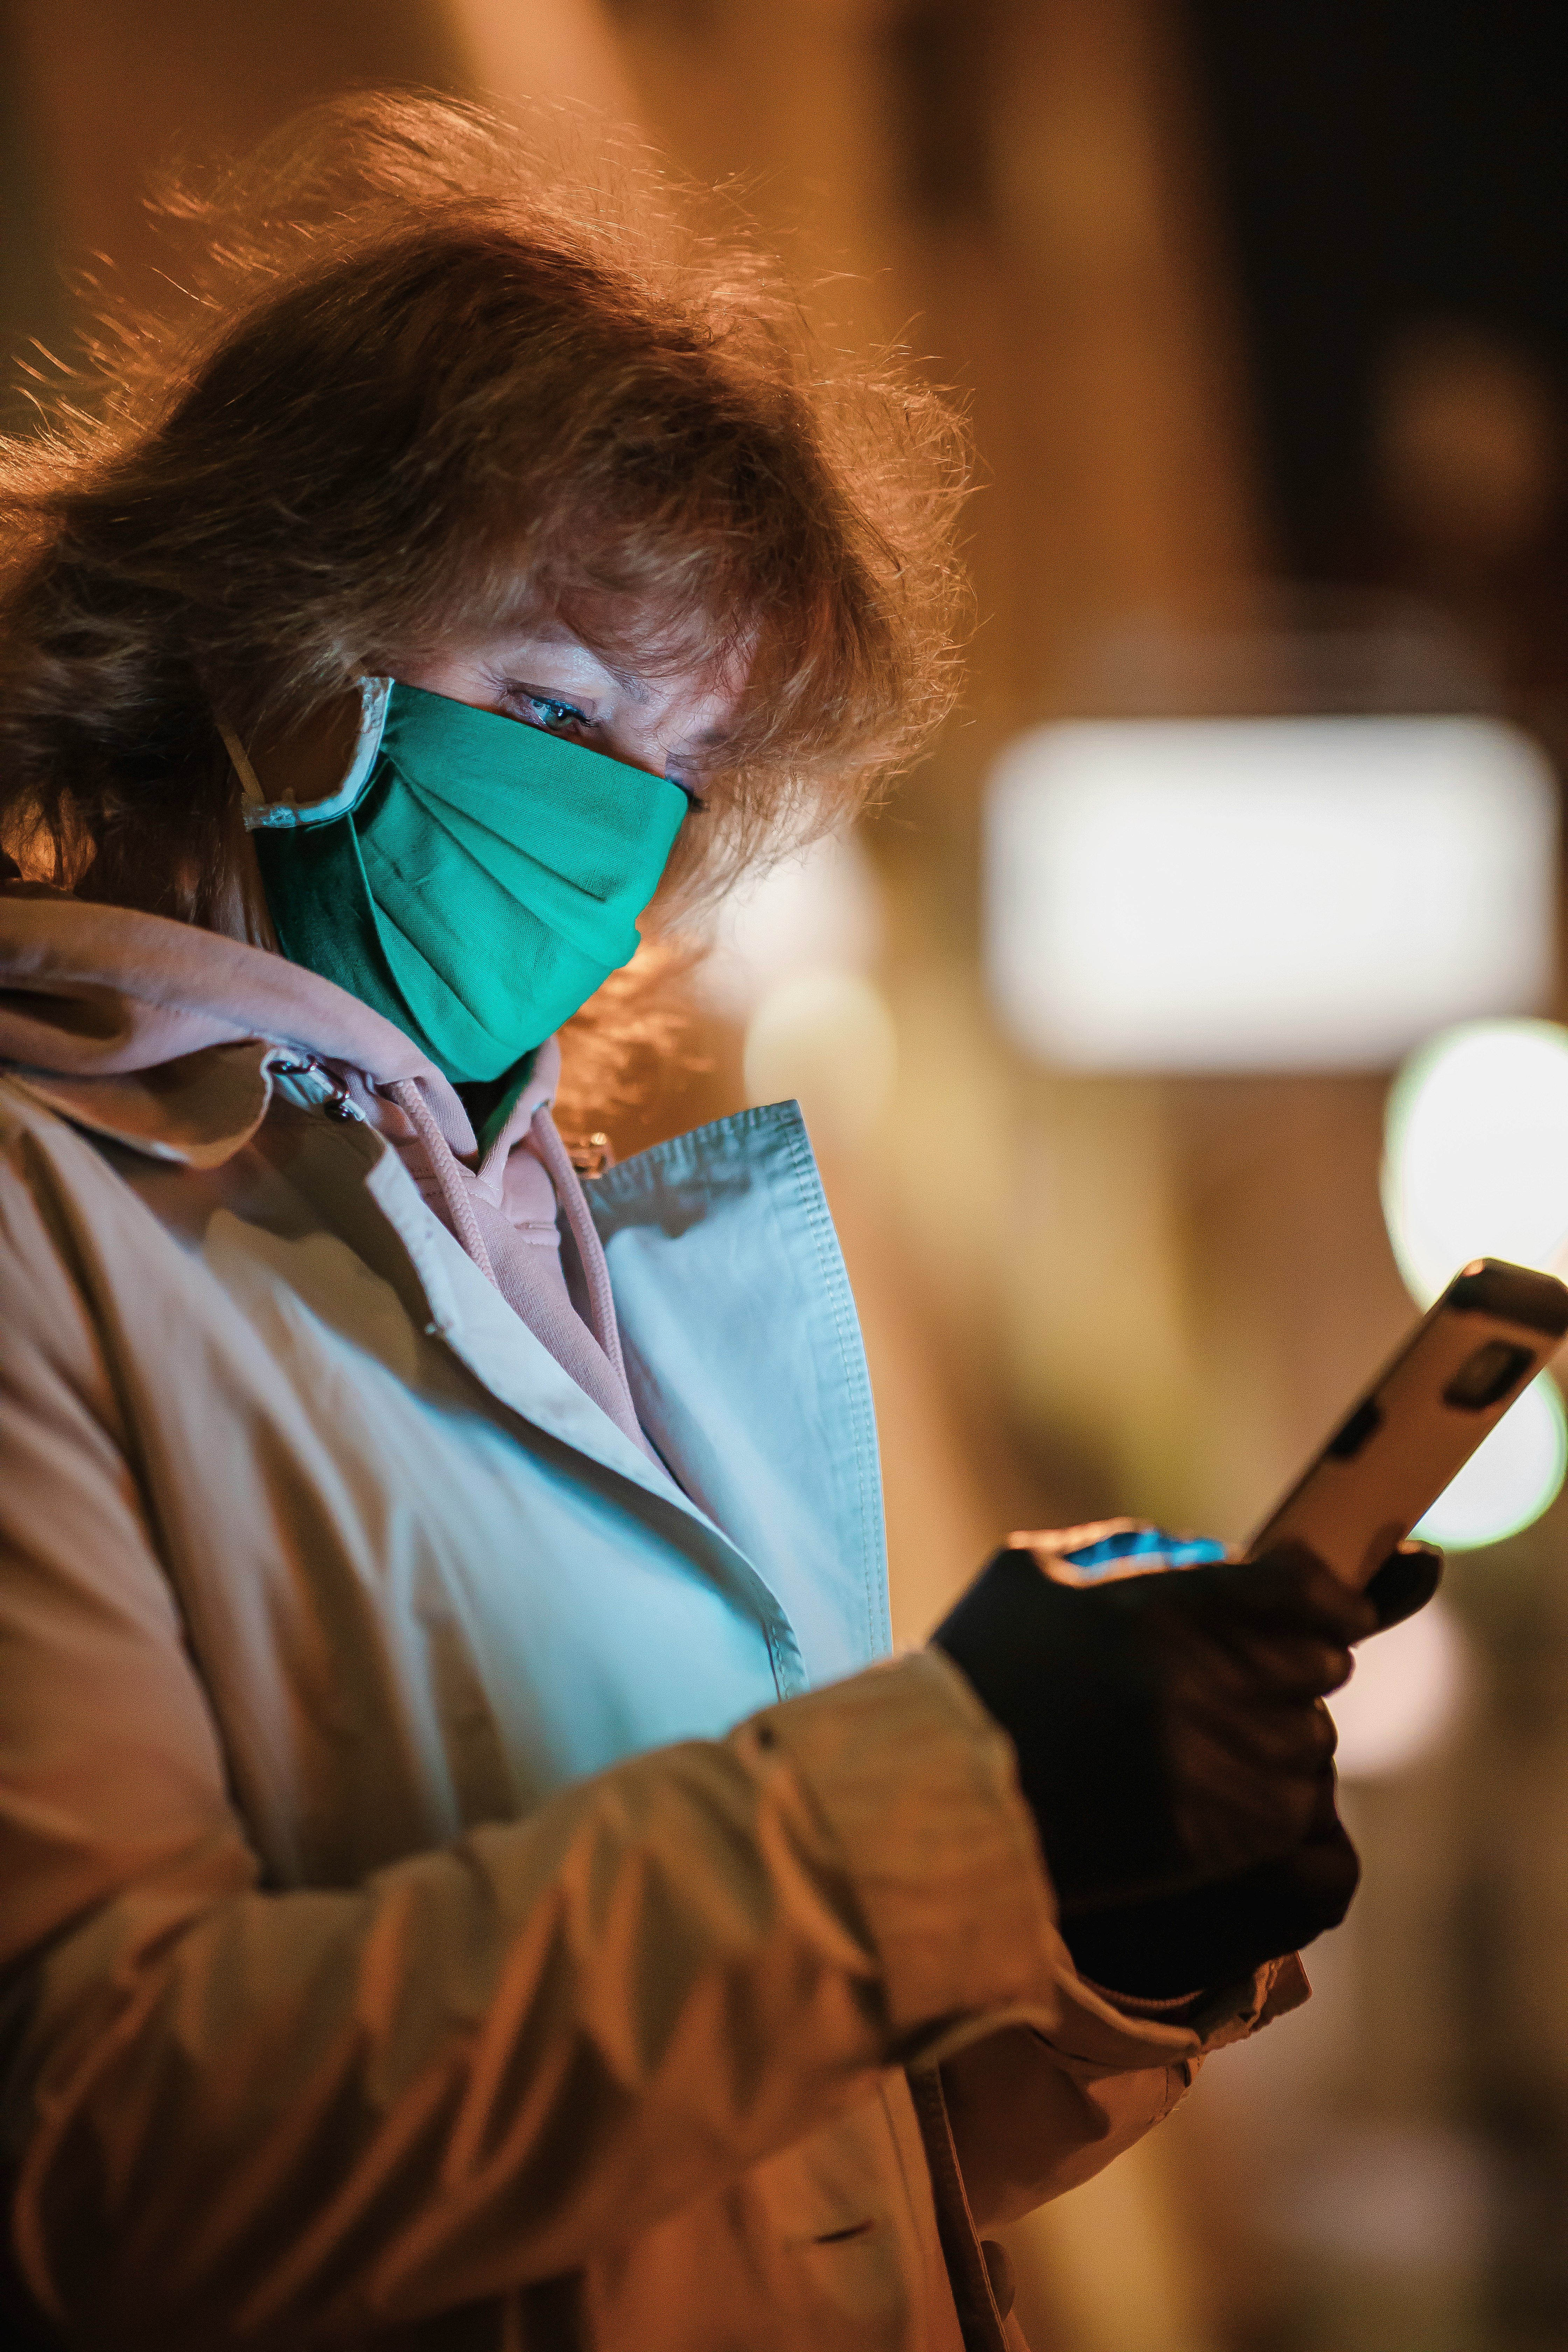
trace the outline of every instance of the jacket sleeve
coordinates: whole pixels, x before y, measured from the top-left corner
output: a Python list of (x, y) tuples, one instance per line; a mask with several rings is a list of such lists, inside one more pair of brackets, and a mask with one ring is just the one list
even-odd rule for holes
[(279, 1892), (263, 1886), (138, 1491), (136, 1461), (74, 1269), (67, 1214), (27, 1182), (24, 1146), (0, 1159), (0, 2142), (10, 2191), (10, 2274), (71, 2339), (174, 2352), (233, 2339), (296, 2348), (394, 2326), (574, 2269), (832, 2118), (889, 2064), (932, 2058), (1012, 2021), (1050, 2027), (1066, 1960), (1007, 1745), (945, 1663), (921, 1655), (764, 1712), (725, 1738), (655, 1751), (574, 1787), (521, 1822), (488, 1826), (346, 1888)]
[(953, 2156), (976, 2230), (1001, 2227), (1094, 2176), (1171, 2112), (1190, 2089), (1205, 2057), (1304, 2002), (1310, 1990), (1299, 1958), (1267, 1963), (1249, 1982), (1177, 2011), (1190, 2022), (1165, 2021), (1155, 2004), (1116, 2003), (1066, 1969), (1058, 1978), (1058, 2015), (1052, 2025), (1017, 2024), (969, 2042), (936, 2067)]

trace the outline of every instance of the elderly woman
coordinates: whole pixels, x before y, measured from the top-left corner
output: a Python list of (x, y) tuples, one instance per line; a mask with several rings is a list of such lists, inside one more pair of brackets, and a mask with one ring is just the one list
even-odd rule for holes
[(921, 738), (947, 698), (952, 480), (943, 413), (912, 384), (831, 364), (751, 262), (682, 233), (650, 179), (623, 203), (541, 176), (506, 132), (437, 103), (356, 99), (309, 118), (195, 213), (209, 259), (187, 315), (121, 340), (97, 404), (5, 455), (0, 760), (0, 1846), (8, 2340), (105, 2347), (591, 2347), (599, 2352), (940, 2352), (1016, 2343), (999, 2251), (979, 2234), (1092, 2171), (1171, 2106), (1204, 2053), (1301, 1997), (1295, 1946), (1342, 1915), (1353, 1885), (1320, 1702), (1379, 1612), (1301, 1557), (1245, 1570), (1125, 1530), (1030, 1542), (994, 1562), (928, 1653), (890, 1662), (872, 1407), (844, 1273), (795, 1108), (755, 1109), (584, 1180), (552, 1118), (563, 1058), (625, 1041), (637, 1007), (609, 989), (649, 904), (689, 910), (779, 839), (836, 821)]

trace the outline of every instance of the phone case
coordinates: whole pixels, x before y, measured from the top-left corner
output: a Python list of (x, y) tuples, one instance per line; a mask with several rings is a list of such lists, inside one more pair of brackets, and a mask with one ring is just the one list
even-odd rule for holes
[(1466, 1265), (1354, 1406), (1307, 1470), (1248, 1542), (1245, 1556), (1252, 1559), (1291, 1540), (1310, 1546), (1345, 1582), (1363, 1588), (1391, 1551), (1406, 1538), (1568, 1332), (1568, 1287), (1549, 1275), (1488, 1258)]

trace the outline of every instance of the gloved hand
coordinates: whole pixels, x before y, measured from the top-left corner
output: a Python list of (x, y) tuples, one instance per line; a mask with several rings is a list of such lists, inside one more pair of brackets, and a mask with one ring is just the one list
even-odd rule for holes
[(994, 1558), (933, 1636), (1012, 1738), (1058, 1897), (1064, 1934), (1083, 1973), (1121, 1992), (1165, 1999), (1229, 1980), (1339, 1923), (1354, 1892), (1359, 1866), (1333, 1805), (1333, 1726), (1321, 1699), (1349, 1677), (1351, 1644), (1418, 1609), (1436, 1588), (1441, 1559), (1426, 1546), (1402, 1546), (1362, 1595), (1343, 1587), (1314, 1556), (1297, 1547), (1249, 1564), (1225, 1560), (1221, 1549), (1121, 1524), (1019, 1539)]

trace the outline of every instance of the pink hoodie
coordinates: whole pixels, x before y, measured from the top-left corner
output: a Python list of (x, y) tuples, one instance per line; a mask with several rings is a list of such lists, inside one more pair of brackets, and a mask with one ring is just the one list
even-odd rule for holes
[[(629, 1394), (605, 1262), (581, 1184), (549, 1112), (560, 1075), (560, 1049), (552, 1038), (540, 1049), (528, 1083), (481, 1160), (466, 1107), (444, 1076), (396, 1026), (335, 984), (279, 956), (205, 929), (132, 910), (89, 904), (40, 886), (13, 883), (0, 889), (0, 1057), (58, 1108), (89, 1123), (112, 1093), (120, 1111), (151, 1085), (165, 1099), (193, 1055), (258, 1040), (326, 1073), (341, 1088), (344, 1117), (366, 1119), (398, 1151), (426, 1202), (563, 1370), (646, 1452)], [(558, 1212), (563, 1208), (582, 1281), (587, 1316), (574, 1307), (563, 1263)], [(265, 1114), (270, 1082), (248, 1104), (248, 1134)]]

